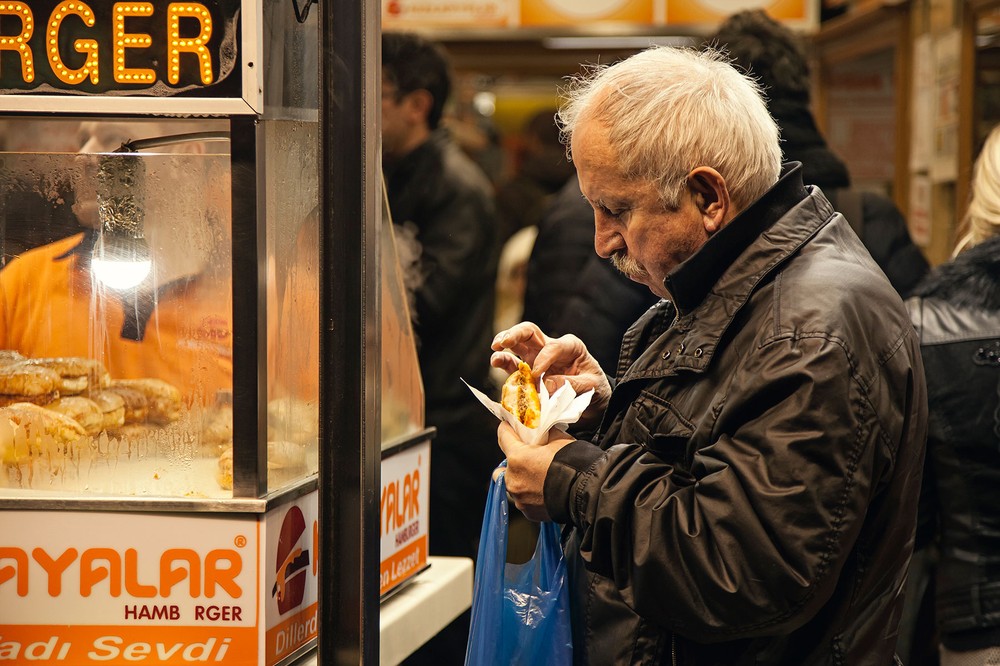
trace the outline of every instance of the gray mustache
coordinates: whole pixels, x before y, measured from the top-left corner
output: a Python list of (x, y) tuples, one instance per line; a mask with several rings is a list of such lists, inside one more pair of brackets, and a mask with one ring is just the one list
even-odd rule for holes
[(629, 278), (641, 278), (646, 276), (646, 271), (638, 264), (639, 263), (624, 252), (616, 252), (611, 255), (610, 259), (614, 267)]

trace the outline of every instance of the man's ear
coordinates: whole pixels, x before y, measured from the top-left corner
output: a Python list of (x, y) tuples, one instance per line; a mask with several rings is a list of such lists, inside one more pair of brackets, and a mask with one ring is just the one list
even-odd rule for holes
[(693, 169), (688, 175), (687, 183), (695, 203), (701, 213), (706, 232), (711, 235), (717, 232), (729, 221), (730, 215), (731, 203), (727, 185), (721, 174), (711, 167), (704, 166)]
[(414, 120), (426, 122), (428, 118), (434, 102), (432, 94), (428, 90), (422, 89), (418, 89), (407, 94), (405, 98), (405, 103), (409, 112), (413, 115)]

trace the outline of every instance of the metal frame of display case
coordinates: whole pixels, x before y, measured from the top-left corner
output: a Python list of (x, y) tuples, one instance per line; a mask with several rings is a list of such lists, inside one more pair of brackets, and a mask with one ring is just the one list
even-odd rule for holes
[[(263, 196), (255, 178), (266, 161), (256, 115), (262, 111), (260, 32), (255, 0), (241, 0), (252, 52), (243, 64), (244, 100), (129, 99), (129, 117), (189, 113), (228, 116), (231, 128), (232, 216), (243, 223), (233, 226), (233, 283), (255, 287), (233, 290), (234, 346), (233, 499), (80, 497), (64, 500), (34, 499), (0, 500), (0, 508), (106, 511), (206, 512), (263, 514), (276, 504), (293, 500), (319, 488), (319, 552), (326, 554), (319, 569), (318, 644), (321, 663), (376, 663), (378, 654), (379, 562), (380, 401), (379, 228), (381, 205), (379, 131), (379, 4), (372, 0), (328, 0), (319, 6), (320, 38), (321, 231), (319, 475), (269, 494), (267, 487), (267, 441), (265, 373), (266, 337), (263, 262), (265, 241)], [(26, 95), (5, 97), (4, 113), (18, 116), (48, 113), (77, 116), (122, 114), (123, 98)], [(287, 664), (312, 648), (308, 644), (281, 659)]]
[[(378, 656), (379, 571), (372, 564), (380, 560), (378, 542), (380, 465), (380, 365), (379, 274), (380, 172), (379, 125), (380, 47), (380, 5), (373, 0), (328, 0), (321, 5), (320, 80), (330, 84), (321, 86), (320, 117), (322, 144), (321, 156), (322, 264), (328, 268), (321, 289), (320, 448), (320, 522), (326, 526), (320, 534), (320, 552), (339, 552), (338, 566), (321, 571), (319, 583), (319, 664), (375, 664)], [(345, 545), (345, 535), (356, 535), (356, 539)]]
[[(380, 580), (380, 493), (384, 458), (429, 444), (434, 428), (420, 427), (390, 442), (382, 443), (382, 250), (384, 192), (381, 179), (380, 122), (380, 4), (372, 0), (326, 0), (313, 9), (318, 20), (319, 88), (319, 439), (318, 473), (269, 492), (267, 467), (268, 325), (265, 264), (268, 252), (267, 192), (261, 179), (268, 161), (264, 114), (262, 22), (256, 0), (239, 0), (246, 19), (242, 81), (248, 95), (220, 100), (129, 98), (127, 118), (205, 115), (228, 119), (230, 132), (231, 202), (232, 229), (233, 327), (233, 498), (74, 496), (63, 499), (26, 497), (0, 498), (0, 509), (114, 513), (206, 514), (267, 524), (267, 544), (275, 531), (269, 522), (278, 509), (318, 496), (318, 516), (313, 553), (324, 553), (318, 571), (316, 638), (282, 653), (277, 663), (288, 665), (316, 648), (319, 664), (375, 663), (379, 657), (381, 601), (402, 587), (386, 591)], [(21, 94), (0, 96), (6, 116), (43, 115), (106, 118), (125, 115), (122, 97)], [(297, 15), (312, 6), (310, 0), (299, 0), (295, 6)], [(399, 585), (430, 565), (424, 559)], [(263, 540), (259, 565), (265, 562)]]

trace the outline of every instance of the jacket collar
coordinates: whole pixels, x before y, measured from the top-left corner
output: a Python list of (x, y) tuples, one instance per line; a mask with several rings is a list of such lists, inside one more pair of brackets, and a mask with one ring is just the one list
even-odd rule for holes
[(996, 310), (1000, 309), (1000, 235), (986, 240), (966, 250), (950, 261), (935, 268), (920, 284), (914, 292), (914, 296), (944, 300), (960, 307)]
[[(673, 326), (661, 327), (663, 316), (673, 316), (674, 307), (652, 308), (623, 339), (622, 368), (627, 368), (621, 382), (636, 378), (664, 376), (679, 370), (703, 370), (710, 362), (726, 330), (760, 284), (830, 220), (835, 212), (820, 190), (803, 186), (799, 164), (787, 165), (777, 184), (715, 235), (694, 255), (675, 269), (665, 280), (665, 284), (676, 305), (677, 314)], [(630, 364), (626, 357), (634, 358), (634, 354), (642, 354)]]
[(698, 251), (668, 274), (664, 280), (664, 285), (680, 315), (684, 315), (698, 306), (721, 277), (750, 245), (788, 211), (791, 206), (805, 198), (806, 192), (801, 180), (801, 164), (791, 163), (784, 167), (778, 182), (722, 229), (711, 237)]

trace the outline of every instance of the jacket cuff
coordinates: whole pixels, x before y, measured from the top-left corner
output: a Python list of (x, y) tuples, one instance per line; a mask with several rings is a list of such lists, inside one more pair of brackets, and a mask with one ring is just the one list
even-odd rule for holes
[(543, 488), (543, 495), (546, 508), (552, 521), (563, 524), (573, 524), (572, 501), (576, 482), (581, 473), (589, 469), (604, 453), (601, 448), (587, 441), (575, 440), (557, 452), (547, 471)]

